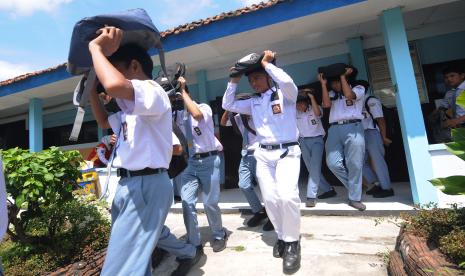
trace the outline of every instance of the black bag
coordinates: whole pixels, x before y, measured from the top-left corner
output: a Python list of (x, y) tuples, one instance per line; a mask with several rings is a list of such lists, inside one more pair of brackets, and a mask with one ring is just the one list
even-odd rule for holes
[(358, 73), (358, 71), (354, 66), (348, 65), (344, 63), (336, 63), (327, 66), (323, 66), (318, 68), (318, 73), (322, 73), (324, 78), (329, 79), (333, 79), (338, 78), (345, 73), (347, 67), (348, 68), (352, 68), (353, 70), (352, 74), (348, 77), (348, 81), (351, 85), (354, 82), (356, 77)]
[(181, 155), (173, 155), (169, 165), (168, 172), (170, 179), (172, 179), (179, 175), (188, 165), (188, 145), (186, 137), (184, 135), (181, 130), (173, 120), (172, 122), (174, 135), (175, 134), (178, 138), (183, 148), (183, 154)]
[(180, 92), (180, 85), (178, 81), (179, 77), (184, 77), (186, 72), (186, 68), (185, 64), (177, 62), (173, 65), (166, 68), (166, 75), (161, 69), (158, 75), (154, 80), (156, 82), (168, 93), (168, 96), (174, 96), (175, 94)]
[[(247, 75), (255, 71), (262, 70), (264, 70), (261, 64), (261, 62), (264, 56), (264, 54), (251, 53), (237, 61), (234, 66), (232, 70), (231, 69), (230, 77), (238, 77), (242, 75)], [(276, 60), (277, 59), (273, 59), (271, 62), (274, 64)]]
[(446, 120), (450, 119), (446, 112), (446, 110), (442, 108), (440, 108), (435, 112), (431, 113), (428, 117), (428, 124), (432, 134), (435, 143), (445, 143), (450, 142), (452, 141), (451, 128), (446, 128), (442, 125)]

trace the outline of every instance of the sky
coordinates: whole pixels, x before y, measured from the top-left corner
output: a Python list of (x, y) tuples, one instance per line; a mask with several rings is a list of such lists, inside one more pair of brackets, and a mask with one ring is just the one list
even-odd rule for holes
[(0, 0), (0, 81), (12, 78), (22, 74), (52, 67), (67, 61), (70, 40), (74, 24), (84, 17), (120, 11), (135, 8), (143, 8), (148, 12), (157, 28), (161, 31), (187, 23), (260, 2), (260, 0), (117, 0)]

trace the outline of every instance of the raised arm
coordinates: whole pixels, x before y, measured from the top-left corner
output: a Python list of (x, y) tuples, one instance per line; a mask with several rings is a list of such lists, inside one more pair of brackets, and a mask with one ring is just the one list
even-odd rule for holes
[(320, 107), (317, 102), (313, 94), (309, 93), (308, 92), (308, 97), (309, 97), (311, 101), (311, 105), (314, 115), (318, 117), (321, 117), (322, 114), (321, 113)]
[(220, 125), (223, 126), (227, 126), (227, 123), (229, 119), (229, 116), (230, 112), (226, 110), (223, 114), (220, 121)]
[(330, 108), (332, 103), (331, 102), (331, 98), (330, 100), (329, 93), (327, 87), (327, 79), (325, 78), (324, 77), (322, 73), (319, 73), (318, 75), (318, 79), (321, 85), (322, 95), (322, 106), (325, 108)]
[(275, 53), (269, 50), (264, 51), (264, 56), (261, 62), (266, 71), (270, 76), (279, 86), (285, 98), (294, 103), (296, 102), (297, 98), (298, 91), (297, 87), (291, 77), (282, 69), (277, 67), (270, 62), (275, 58)]
[(340, 77), (342, 89), (342, 91), (346, 99), (351, 100), (356, 100), (357, 98), (356, 94), (352, 91), (352, 89), (349, 84), (347, 80), (347, 75), (348, 77), (351, 73), (352, 75), (353, 69), (351, 68), (346, 68), (346, 72), (342, 75)]
[(197, 105), (193, 101), (190, 96), (185, 89), (186, 81), (183, 77), (179, 77), (179, 79), (178, 80), (181, 86), (182, 97), (187, 110), (197, 122), (203, 119), (203, 114)]
[(100, 35), (89, 43), (89, 50), (91, 54), (94, 68), (97, 76), (100, 82), (105, 89), (106, 93), (112, 97), (134, 101), (134, 90), (131, 82), (125, 78), (123, 74), (118, 71), (110, 62), (107, 57), (113, 54), (119, 48), (123, 35), (123, 31), (114, 27), (106, 27), (101, 29), (96, 34)]
[(108, 119), (108, 115), (101, 102), (99, 99), (98, 95), (96, 92), (96, 84), (97, 86), (96, 82), (93, 86), (92, 90), (90, 92), (90, 101), (92, 112), (96, 121), (97, 121), (98, 126), (103, 129), (109, 129), (110, 125)]
[(245, 100), (241, 100), (239, 101), (235, 99), (235, 95), (237, 87), (237, 85), (240, 79), (240, 77), (236, 77), (238, 78), (231, 78), (229, 84), (228, 82), (227, 88), (223, 97), (222, 103), (222, 107), (223, 109), (228, 111), (242, 114), (251, 115), (251, 102), (250, 104), (251, 99)]

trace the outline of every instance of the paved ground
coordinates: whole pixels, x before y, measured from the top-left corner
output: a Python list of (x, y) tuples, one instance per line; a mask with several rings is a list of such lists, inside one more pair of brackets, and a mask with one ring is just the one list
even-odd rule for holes
[[(337, 216), (303, 216), (301, 229), (302, 235), (302, 268), (294, 275), (335, 275), (339, 276), (348, 275), (387, 275), (383, 257), (386, 253), (394, 248), (395, 242), (399, 229), (394, 224), (385, 222), (375, 227), (375, 217)], [(206, 257), (201, 260), (200, 264), (191, 271), (190, 276), (199, 275), (226, 275), (230, 276), (253, 275), (282, 275), (282, 260), (272, 257), (272, 247), (277, 238), (274, 232), (262, 232), (260, 226), (249, 229), (243, 225), (245, 219), (249, 217), (236, 213), (223, 215), (223, 225), (232, 232), (226, 249), (219, 253), (213, 253), (208, 240), (210, 232), (205, 214), (199, 215), (199, 222), (204, 240)], [(181, 214), (170, 213), (166, 223), (177, 237), (186, 234)], [(163, 261), (159, 268), (152, 275), (168, 276), (177, 266), (173, 255)]]

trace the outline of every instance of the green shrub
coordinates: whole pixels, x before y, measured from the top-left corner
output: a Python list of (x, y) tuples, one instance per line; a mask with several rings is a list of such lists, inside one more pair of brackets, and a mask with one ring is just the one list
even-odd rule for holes
[(444, 236), (440, 240), (440, 250), (458, 264), (465, 262), (465, 230), (456, 229)]
[(96, 201), (89, 201), (85, 199), (80, 198), (73, 199), (61, 205), (55, 204), (49, 206), (43, 209), (42, 216), (32, 219), (28, 224), (27, 232), (32, 235), (47, 232), (49, 227), (47, 224), (50, 220), (56, 221), (56, 234), (46, 242), (31, 244), (10, 241), (0, 248), (0, 253), (3, 257), (3, 261), (7, 275), (37, 275), (56, 270), (58, 268), (83, 259), (97, 251), (106, 248), (110, 232), (110, 222), (108, 216), (108, 212), (103, 208), (99, 208), (100, 203)]
[(78, 151), (70, 151), (64, 152), (53, 146), (52, 148), (39, 152), (32, 153), (27, 150), (16, 148), (0, 151), (3, 160), (7, 194), (14, 201), (8, 206), (9, 216), (9, 221), (14, 227), (9, 229), (8, 233), (14, 241), (20, 241), (24, 243), (40, 243), (44, 240), (51, 240), (56, 233), (59, 222), (55, 222), (53, 216), (49, 217), (51, 220), (45, 225), (45, 229), (36, 233), (26, 231), (29, 223), (42, 216), (44, 211), (51, 206), (59, 206), (73, 199), (72, 190), (78, 188), (76, 181), (81, 174), (78, 168), (83, 158)]

